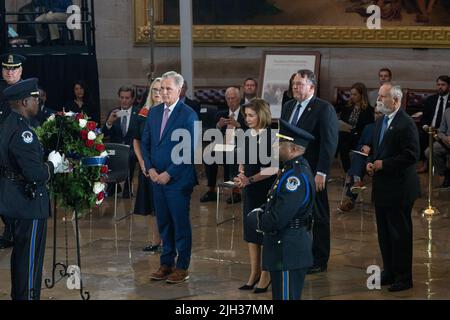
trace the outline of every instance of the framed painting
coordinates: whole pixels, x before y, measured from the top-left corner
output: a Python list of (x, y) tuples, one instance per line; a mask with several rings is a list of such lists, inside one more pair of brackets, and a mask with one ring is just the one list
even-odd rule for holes
[(294, 73), (301, 69), (308, 69), (314, 71), (319, 81), (320, 63), (320, 52), (294, 51), (265, 51), (262, 58), (260, 76), (260, 96), (270, 104), (272, 116), (275, 119), (280, 118), (281, 114), (282, 103), (284, 92), (288, 90), (289, 86), (289, 80)]
[[(370, 0), (305, 0), (301, 1), (281, 0), (193, 0), (193, 41), (197, 45), (232, 46), (311, 46), (372, 47), (444, 48), (450, 47), (450, 0), (430, 1), (431, 8), (423, 8), (427, 1), (414, 0), (409, 1), (397, 0), (382, 1)], [(179, 0), (134, 0), (135, 44), (141, 46), (149, 44), (149, 9), (153, 9), (155, 25), (155, 39), (157, 44), (166, 45), (179, 45), (180, 36), (179, 21)], [(367, 8), (374, 3), (380, 4), (380, 29), (369, 29), (366, 22), (373, 18), (372, 13), (368, 13)]]

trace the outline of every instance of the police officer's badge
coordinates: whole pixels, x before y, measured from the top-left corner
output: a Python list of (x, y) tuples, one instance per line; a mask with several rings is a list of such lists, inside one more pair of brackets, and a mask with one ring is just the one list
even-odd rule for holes
[(294, 176), (292, 176), (287, 179), (286, 186), (287, 190), (291, 192), (295, 192), (301, 184), (300, 179)]
[(22, 133), (22, 137), (24, 142), (28, 144), (31, 144), (33, 141), (34, 140), (33, 135), (31, 131), (26, 131)]

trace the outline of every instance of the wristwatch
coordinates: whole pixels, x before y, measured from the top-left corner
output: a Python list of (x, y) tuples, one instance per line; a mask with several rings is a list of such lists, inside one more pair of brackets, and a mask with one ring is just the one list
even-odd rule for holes
[(254, 182), (254, 177), (253, 176), (248, 179), (249, 180), (249, 184), (253, 184)]

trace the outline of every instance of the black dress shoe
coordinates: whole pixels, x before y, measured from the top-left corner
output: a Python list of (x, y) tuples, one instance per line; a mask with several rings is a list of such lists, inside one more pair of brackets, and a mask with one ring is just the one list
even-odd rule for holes
[(254, 289), (253, 293), (258, 294), (267, 292), (268, 289), (271, 284), (271, 281), (269, 281), (269, 283), (265, 288), (261, 288), (257, 287)]
[(159, 251), (160, 251), (160, 245), (155, 245), (151, 244), (143, 248), (143, 251), (146, 252), (150, 252), (155, 253)]
[(383, 286), (391, 285), (395, 282), (393, 277), (391, 276), (390, 276), (383, 271), (381, 275), (380, 283), (382, 287)]
[(394, 282), (388, 289), (389, 292), (397, 292), (407, 290), (412, 288), (413, 287), (413, 283), (411, 282)]
[(209, 191), (203, 195), (200, 199), (200, 201), (201, 203), (217, 201), (217, 193), (212, 191)]
[(450, 188), (450, 178), (447, 178), (447, 176), (444, 180), (443, 184), (438, 188), (442, 189), (446, 189)]
[(0, 242), (0, 249), (6, 249), (14, 246), (14, 242), (11, 240), (7, 240), (9, 239), (2, 238)]
[(316, 273), (326, 272), (327, 270), (327, 266), (317, 266), (313, 265), (315, 266), (310, 267), (307, 272), (307, 274), (318, 274)]
[(256, 279), (254, 283), (250, 285), (246, 284), (240, 287), (239, 290), (244, 290), (246, 291), (253, 290), (253, 289), (258, 282), (259, 282), (259, 278), (257, 279)]
[(227, 199), (227, 204), (233, 204), (241, 202), (241, 195), (237, 193), (233, 193), (231, 197)]

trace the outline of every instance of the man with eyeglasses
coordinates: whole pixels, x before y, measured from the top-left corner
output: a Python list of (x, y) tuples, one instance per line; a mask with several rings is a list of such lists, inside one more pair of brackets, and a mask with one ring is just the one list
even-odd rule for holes
[[(3, 93), (5, 89), (17, 83), (21, 80), (23, 68), (22, 65), (26, 60), (26, 58), (20, 55), (14, 54), (6, 54), (1, 56), (2, 70), (2, 79), (0, 82), (0, 127), (2, 126), (4, 121), (11, 112), (10, 105)], [(1, 219), (5, 225), (3, 234), (0, 238), (0, 249), (9, 248), (13, 246), (13, 227), (11, 219), (2, 215)]]

